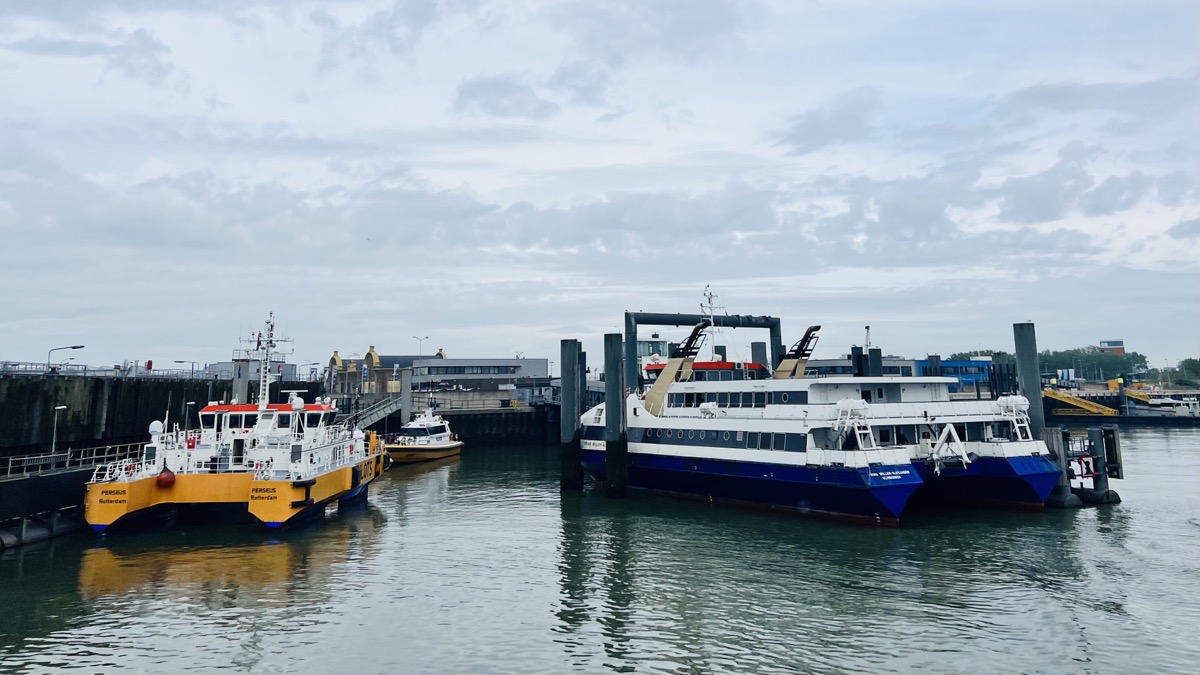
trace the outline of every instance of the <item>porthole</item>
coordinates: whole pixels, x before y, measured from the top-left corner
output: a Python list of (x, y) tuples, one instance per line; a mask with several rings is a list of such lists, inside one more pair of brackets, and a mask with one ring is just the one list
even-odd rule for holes
[(690, 439), (694, 438), (694, 430), (689, 430), (688, 433), (688, 438)]
[(781, 398), (781, 399), (783, 403), (787, 403), (789, 398), (787, 393), (782, 393)]
[(705, 431), (701, 430), (700, 433), (700, 439), (703, 440), (704, 440), (706, 436)]
[(656, 437), (661, 437), (662, 435), (662, 429), (658, 429), (657, 431), (656, 429)]
[(730, 433), (726, 430), (723, 434), (723, 440), (728, 441), (730, 440)]

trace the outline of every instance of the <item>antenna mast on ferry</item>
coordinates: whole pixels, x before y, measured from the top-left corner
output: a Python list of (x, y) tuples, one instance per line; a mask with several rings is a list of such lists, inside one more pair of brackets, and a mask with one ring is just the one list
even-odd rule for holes
[(253, 336), (246, 341), (254, 343), (254, 348), (246, 351), (260, 362), (260, 376), (258, 400), (258, 411), (265, 411), (269, 402), (269, 386), (272, 376), (270, 370), (273, 350), (283, 342), (290, 342), (290, 339), (275, 337), (274, 331), (275, 325), (272, 311), (270, 314), (263, 331), (259, 331), (257, 336)]
[(720, 309), (723, 315), (728, 315), (727, 311), (724, 306), (716, 304), (717, 295), (711, 291), (710, 286), (706, 284), (703, 294), (705, 301), (701, 303), (700, 307), (702, 316), (708, 319), (710, 327), (708, 331), (711, 335), (711, 339), (709, 342), (711, 353), (710, 359), (716, 361), (716, 346), (718, 334), (723, 337), (723, 330), (716, 326), (715, 317), (716, 310)]

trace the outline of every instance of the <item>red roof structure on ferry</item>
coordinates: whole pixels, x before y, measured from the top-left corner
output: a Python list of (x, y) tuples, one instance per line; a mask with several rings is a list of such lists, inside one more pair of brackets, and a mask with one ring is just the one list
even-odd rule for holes
[[(735, 370), (735, 365), (750, 370), (765, 370), (765, 367), (761, 364), (753, 362), (749, 362), (742, 364), (737, 364), (731, 361), (700, 361), (691, 363), (694, 370)], [(644, 368), (648, 371), (652, 371), (661, 370), (667, 365), (664, 363), (649, 364)]]
[[(257, 404), (218, 404), (205, 406), (200, 412), (205, 413), (229, 412), (236, 413), (254, 413), (259, 411)], [(333, 406), (322, 404), (317, 404), (305, 404), (303, 408), (304, 412), (326, 412), (334, 410)], [(293, 412), (293, 408), (288, 404), (268, 404), (266, 409), (270, 411), (289, 412)]]

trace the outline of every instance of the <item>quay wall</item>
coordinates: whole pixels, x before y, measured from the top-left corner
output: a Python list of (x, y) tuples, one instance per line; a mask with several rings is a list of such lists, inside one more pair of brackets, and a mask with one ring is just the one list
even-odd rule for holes
[[(526, 406), (482, 409), (438, 409), (437, 413), (446, 419), (452, 431), (466, 444), (473, 446), (538, 445), (553, 443), (557, 432), (558, 406), (550, 405), (530, 405)], [(386, 435), (398, 433), (404, 422), (398, 412), (370, 426), (370, 429)]]
[[(169, 421), (183, 422), (188, 400), (194, 402), (191, 425), (196, 426), (195, 411), (211, 400), (229, 400), (231, 384), (226, 381), (151, 377), (115, 377), (2, 375), (0, 379), (0, 457), (49, 452), (55, 432), (55, 406), (66, 405), (57, 418), (57, 445), (59, 449), (148, 441), (148, 425), (170, 413)], [(282, 385), (289, 390), (306, 389), (305, 400), (313, 400), (321, 383), (286, 382)], [(281, 401), (277, 383), (272, 385), (272, 401)]]

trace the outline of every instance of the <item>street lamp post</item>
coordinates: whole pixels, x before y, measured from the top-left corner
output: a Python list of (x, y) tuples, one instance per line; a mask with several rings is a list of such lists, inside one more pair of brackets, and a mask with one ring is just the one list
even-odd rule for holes
[(194, 361), (184, 360), (175, 360), (174, 363), (179, 364), (187, 363), (191, 364), (190, 377), (189, 379), (194, 379), (195, 366), (198, 364)]
[(189, 429), (190, 417), (192, 407), (196, 403), (193, 401), (189, 401), (185, 403), (185, 441), (188, 434)]
[[(428, 334), (427, 336), (421, 337), (413, 335), (412, 338), (418, 341), (419, 348), (418, 351), (419, 358), (423, 356), (423, 341), (429, 338)], [(417, 388), (419, 392), (421, 389), (421, 383), (417, 383)], [(417, 371), (414, 366), (414, 377)]]
[(51, 354), (55, 351), (63, 350), (68, 349), (75, 350), (84, 348), (85, 345), (73, 345), (71, 346), (66, 346), (53, 348), (48, 351), (47, 359), (46, 364), (46, 369), (49, 373), (51, 366)]
[[(298, 371), (297, 376), (298, 378), (300, 374), (300, 370), (308, 367), (314, 365), (320, 365), (322, 362), (308, 362), (297, 366)], [(310, 375), (305, 377), (306, 381), (313, 381), (314, 378)]]
[(54, 408), (54, 420), (52, 436), (52, 456), (55, 452), (56, 448), (57, 426), (58, 413), (68, 407), (65, 405), (59, 405)]

